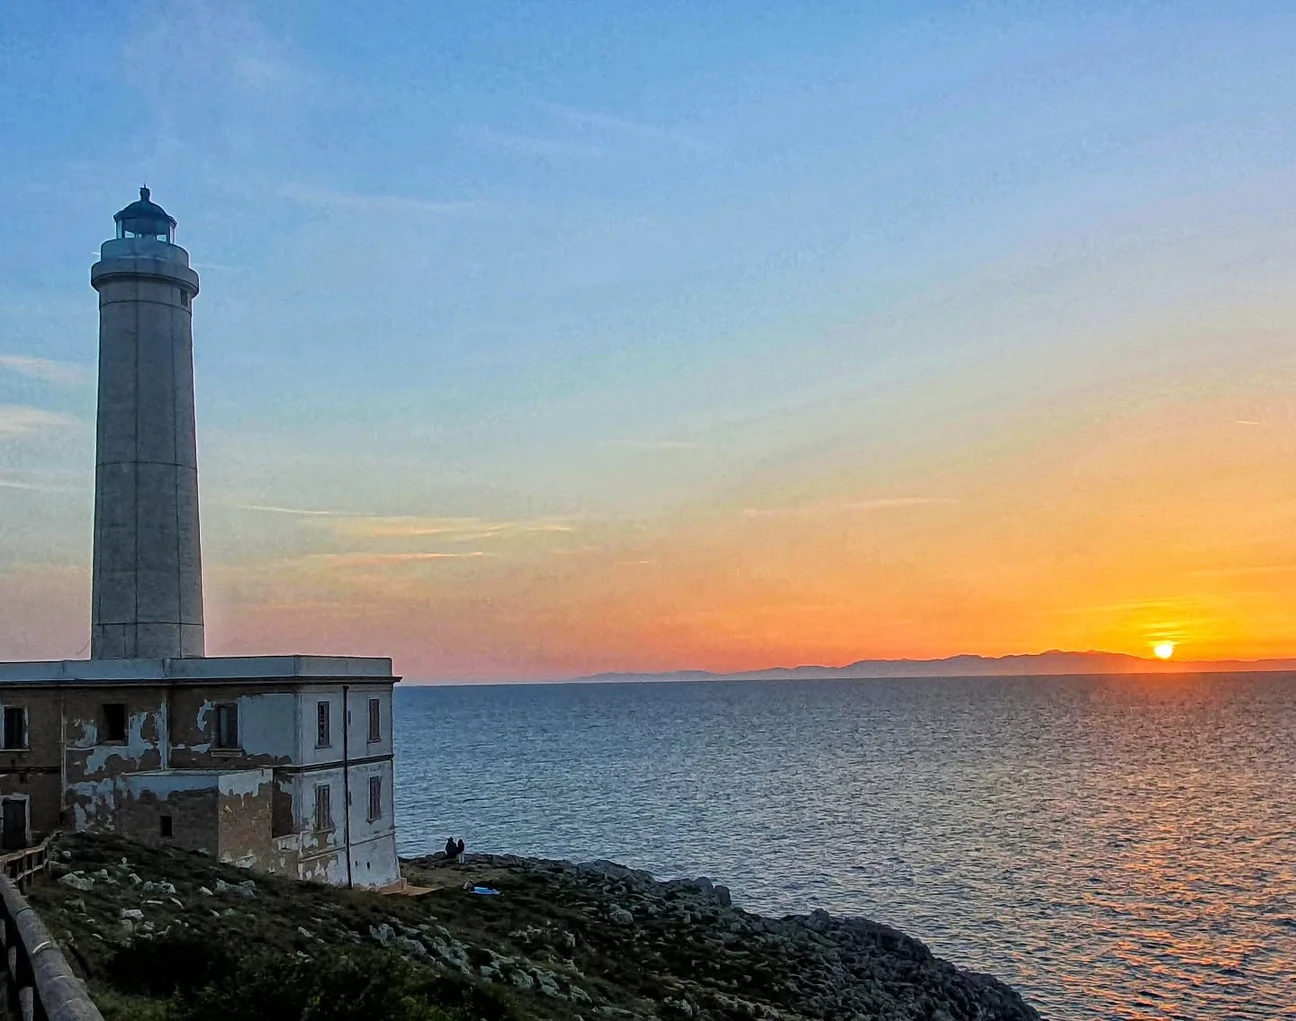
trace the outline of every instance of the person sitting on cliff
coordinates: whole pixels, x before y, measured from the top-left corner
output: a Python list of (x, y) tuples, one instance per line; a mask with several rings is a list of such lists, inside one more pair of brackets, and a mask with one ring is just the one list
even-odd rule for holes
[(460, 852), (459, 846), (453, 837), (447, 839), (444, 852), (446, 860), (454, 860)]

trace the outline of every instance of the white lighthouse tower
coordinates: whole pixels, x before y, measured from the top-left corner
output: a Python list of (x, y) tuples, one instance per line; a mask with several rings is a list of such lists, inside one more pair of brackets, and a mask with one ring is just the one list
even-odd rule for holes
[(140, 188), (140, 199), (115, 214), (116, 237), (102, 244), (100, 260), (91, 268), (91, 284), (99, 293), (100, 320), (91, 653), (93, 659), (201, 657), (204, 643), (192, 347), (192, 301), (200, 287), (186, 250), (174, 244), (175, 220), (151, 200), (148, 188)]

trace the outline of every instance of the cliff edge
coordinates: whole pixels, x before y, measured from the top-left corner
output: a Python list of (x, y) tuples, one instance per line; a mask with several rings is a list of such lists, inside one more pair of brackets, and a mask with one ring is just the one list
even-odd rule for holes
[(105, 1017), (183, 1021), (275, 1019), (437, 1021), (704, 1019), (947, 1021), (1038, 1021), (1038, 1014), (1010, 988), (991, 977), (962, 970), (933, 956), (923, 944), (887, 926), (821, 912), (772, 920), (735, 908), (725, 888), (705, 879), (662, 882), (610, 862), (579, 864), (509, 856), (469, 855), (462, 865), (433, 856), (403, 862), (408, 894), (383, 896), (249, 874), (192, 853), (148, 848), (113, 838), (74, 835), (57, 841), (55, 876), (34, 886), (28, 897), (89, 986)]

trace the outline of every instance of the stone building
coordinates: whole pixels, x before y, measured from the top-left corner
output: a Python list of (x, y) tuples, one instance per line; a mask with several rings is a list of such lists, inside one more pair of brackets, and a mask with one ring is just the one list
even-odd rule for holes
[(90, 278), (100, 297), (100, 346), (90, 660), (0, 663), (0, 844), (22, 847), (59, 828), (118, 833), (144, 842), (192, 849), (245, 867), (338, 884), (377, 888), (400, 882), (393, 808), (392, 703), (393, 677), (390, 659), (310, 656), (204, 657), (191, 323), (198, 282), (185, 250), (174, 244), (175, 222), (141, 188), (141, 198), (116, 214), (117, 237), (105, 243)]

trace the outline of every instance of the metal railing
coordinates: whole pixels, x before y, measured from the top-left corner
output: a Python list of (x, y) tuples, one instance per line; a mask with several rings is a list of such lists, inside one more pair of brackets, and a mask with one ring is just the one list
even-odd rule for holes
[(35, 847), (0, 856), (0, 866), (5, 874), (0, 876), (0, 932), (7, 970), (7, 999), (10, 1017), (24, 1021), (104, 1021), (91, 999), (83, 982), (77, 978), (40, 918), (22, 895), (17, 884), (46, 868), (49, 860), (49, 843), (47, 839)]
[(30, 878), (38, 872), (46, 868), (49, 862), (49, 852), (50, 838), (48, 837), (35, 846), (14, 851), (0, 855), (0, 871), (21, 888), (24, 882), (30, 882)]

